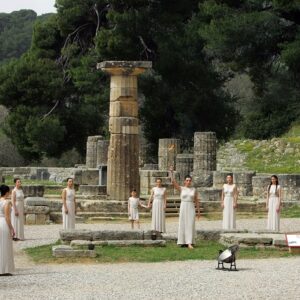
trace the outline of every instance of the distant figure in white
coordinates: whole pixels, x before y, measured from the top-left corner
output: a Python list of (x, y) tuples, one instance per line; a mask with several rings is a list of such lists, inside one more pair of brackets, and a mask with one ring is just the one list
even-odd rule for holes
[(12, 203), (11, 220), (15, 232), (15, 236), (14, 240), (24, 240), (24, 195), (21, 184), (21, 180), (18, 178), (14, 178), (15, 187), (12, 191), (11, 200)]
[(63, 203), (62, 210), (63, 224), (63, 228), (64, 230), (73, 229), (75, 228), (75, 222), (76, 208), (75, 191), (74, 187), (73, 180), (72, 178), (68, 178), (67, 181), (67, 187), (63, 189), (62, 194), (62, 199)]
[(138, 206), (142, 206), (142, 205), (138, 196), (137, 195), (137, 191), (134, 189), (133, 189), (130, 194), (131, 196), (128, 200), (128, 213), (129, 219), (131, 223), (131, 229), (134, 229), (134, 223), (136, 223), (138, 228), (140, 228), (139, 217)]
[(281, 188), (279, 184), (278, 178), (276, 175), (272, 175), (271, 178), (271, 182), (268, 187), (267, 191), (266, 208), (267, 212), (268, 210), (268, 213), (267, 230), (278, 231), (280, 230), (280, 214), (281, 202), (282, 192)]
[(238, 196), (238, 192), (237, 188), (235, 184), (233, 184), (233, 178), (231, 174), (228, 174), (226, 178), (227, 183), (223, 185), (222, 192), (221, 201), (221, 205), (223, 209), (223, 222), (222, 227), (224, 230), (228, 230), (235, 229), (236, 227), (236, 212)]
[(14, 231), (13, 227), (11, 223), (11, 203), (9, 199), (10, 193), (10, 188), (6, 185), (1, 185), (0, 188), (1, 195), (0, 202), (0, 275), (12, 275), (15, 269), (14, 263), (13, 250), (13, 243)]
[(162, 233), (166, 232), (165, 219), (166, 199), (167, 201), (166, 194), (166, 188), (162, 186), (162, 179), (157, 177), (156, 182), (156, 187), (152, 188), (150, 197), (148, 203), (148, 207), (149, 209), (152, 205), (152, 219), (151, 230), (157, 231)]
[(192, 182), (192, 179), (190, 175), (185, 176), (184, 186), (179, 186), (175, 179), (173, 175), (173, 171), (171, 168), (171, 176), (172, 182), (174, 186), (180, 193), (181, 202), (180, 207), (179, 218), (178, 237), (177, 244), (183, 246), (187, 245), (188, 249), (193, 249), (193, 244), (195, 244), (195, 204), (198, 212), (198, 220), (200, 217), (200, 210), (198, 194), (196, 189), (191, 186)]

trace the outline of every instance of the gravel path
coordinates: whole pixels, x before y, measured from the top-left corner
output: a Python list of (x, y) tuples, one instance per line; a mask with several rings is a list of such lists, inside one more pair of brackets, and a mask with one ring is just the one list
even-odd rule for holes
[[(25, 226), (26, 241), (14, 243), (16, 255), (15, 260), (17, 268), (16, 275), (11, 277), (0, 277), (0, 299), (155, 299), (249, 299), (299, 299), (300, 291), (299, 279), (300, 275), (300, 257), (282, 259), (242, 260), (237, 261), (238, 272), (227, 272), (215, 270), (216, 261), (190, 261), (180, 262), (146, 263), (99, 264), (34, 265), (22, 252), (22, 248), (55, 242), (58, 238), (58, 232), (62, 225), (47, 225), (43, 226)], [(129, 229), (129, 224), (123, 223), (108, 222), (95, 224), (76, 224), (77, 228), (96, 229)], [(265, 219), (238, 220), (237, 225), (239, 229), (259, 230), (265, 228)], [(300, 219), (281, 219), (281, 225), (282, 231), (300, 231)], [(222, 221), (199, 221), (196, 228), (219, 229)], [(177, 232), (177, 220), (168, 220), (167, 227), (168, 232)], [(148, 221), (141, 224), (141, 229), (149, 229), (150, 223)]]

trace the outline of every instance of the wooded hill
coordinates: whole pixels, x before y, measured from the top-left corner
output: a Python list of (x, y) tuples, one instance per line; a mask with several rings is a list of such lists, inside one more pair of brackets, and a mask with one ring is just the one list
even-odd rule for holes
[[(0, 103), (6, 106), (10, 112), (5, 124), (5, 130), (24, 157), (30, 160), (40, 160), (43, 156), (56, 157), (73, 148), (84, 154), (87, 135), (107, 134), (108, 92), (108, 77), (95, 69), (96, 62), (107, 60), (152, 60), (154, 69), (140, 78), (141, 105), (140, 114), (145, 136), (156, 154), (158, 137), (177, 137), (189, 141), (195, 131), (216, 131), (218, 138), (225, 140), (234, 135), (247, 138), (264, 139), (279, 135), (286, 131), (294, 121), (299, 120), (300, 108), (300, 26), (300, 1), (218, 0), (159, 0), (155, 1), (137, 0), (128, 1), (112, 0), (56, 0), (57, 13), (35, 22), (30, 48), (22, 57), (4, 64), (0, 70)], [(239, 93), (234, 93), (234, 87), (228, 92), (228, 82), (239, 74), (246, 75), (252, 81), (253, 93), (249, 101), (243, 103)]]

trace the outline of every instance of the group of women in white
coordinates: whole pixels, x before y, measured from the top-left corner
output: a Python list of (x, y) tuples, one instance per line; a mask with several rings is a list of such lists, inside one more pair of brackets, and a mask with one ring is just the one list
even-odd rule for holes
[[(172, 182), (174, 186), (180, 193), (180, 197), (181, 201), (179, 215), (178, 237), (177, 244), (184, 246), (192, 249), (195, 241), (195, 224), (196, 210), (200, 218), (200, 200), (196, 189), (192, 185), (192, 179), (189, 175), (185, 177), (183, 186), (179, 185), (174, 178), (172, 170), (171, 172)], [(148, 208), (152, 208), (152, 217), (151, 230), (162, 233), (166, 232), (165, 217), (165, 212), (167, 201), (166, 188), (162, 186), (162, 180), (157, 178), (155, 187), (151, 189), (151, 194), (147, 206), (141, 204), (135, 190), (131, 191), (131, 196), (128, 201), (128, 208), (129, 218), (134, 229), (134, 221), (139, 222), (138, 209), (139, 205)], [(236, 211), (238, 204), (238, 188), (233, 182), (233, 176), (229, 173), (226, 178), (226, 183), (223, 185), (221, 197), (221, 206), (223, 210), (223, 219), (222, 226), (223, 230), (232, 230), (236, 229)], [(267, 189), (266, 208), (268, 212), (267, 229), (274, 231), (279, 231), (279, 226), (281, 202), (281, 188), (279, 184), (277, 175), (273, 175)]]
[[(16, 185), (10, 194), (10, 188), (6, 185), (0, 185), (0, 191), (1, 195), (0, 202), (0, 275), (11, 275), (14, 270), (13, 247), (13, 240), (24, 240), (24, 194), (21, 185), (21, 180), (17, 177), (14, 181)], [(196, 188), (192, 187), (192, 179), (190, 175), (185, 177), (183, 186), (179, 186), (173, 175), (171, 177), (174, 188), (179, 191), (181, 200), (179, 216), (178, 237), (177, 244), (192, 249), (195, 242), (195, 229), (196, 209), (198, 219), (200, 216), (200, 202)], [(152, 216), (151, 229), (162, 233), (166, 232), (165, 217), (165, 211), (167, 203), (167, 199), (166, 188), (162, 186), (162, 180), (157, 178), (155, 187), (151, 189), (151, 194), (147, 205), (142, 205), (137, 195), (136, 189), (131, 191), (131, 196), (128, 201), (128, 207), (129, 219), (134, 228), (134, 222), (139, 221), (138, 208), (139, 205), (148, 208), (152, 208)], [(238, 188), (233, 182), (233, 177), (229, 174), (226, 178), (226, 182), (223, 186), (222, 190), (221, 205), (223, 209), (223, 224), (222, 226), (224, 230), (231, 230), (236, 228), (236, 220), (235, 216), (238, 203)], [(279, 227), (281, 203), (282, 192), (276, 175), (272, 175), (270, 183), (267, 188), (266, 208), (268, 212), (267, 230), (279, 231)], [(72, 178), (68, 178), (67, 183), (67, 187), (62, 190), (62, 209), (63, 229), (75, 229), (76, 206), (75, 192)]]

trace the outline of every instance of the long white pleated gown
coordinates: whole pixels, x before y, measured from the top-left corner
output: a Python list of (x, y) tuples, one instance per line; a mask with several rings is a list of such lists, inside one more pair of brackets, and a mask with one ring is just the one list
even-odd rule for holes
[(235, 210), (233, 206), (234, 202), (234, 191), (235, 185), (224, 184), (223, 186), (224, 200), (223, 219), (222, 229), (227, 230), (235, 229), (236, 227), (236, 221)]
[(279, 231), (280, 229), (280, 213), (275, 210), (278, 208), (280, 199), (279, 200), (280, 184), (279, 186), (278, 184), (276, 189), (276, 185), (271, 185), (269, 192), (268, 205), (268, 215), (267, 228), (268, 230)]
[(162, 187), (155, 187), (152, 189), (153, 193), (152, 214), (152, 220), (151, 229), (160, 232), (166, 232), (165, 221), (164, 198), (164, 193), (165, 195), (166, 188)]
[(192, 187), (191, 188), (187, 187), (181, 187), (181, 195), (180, 193), (181, 202), (179, 216), (179, 220), (178, 237), (177, 244), (183, 245), (190, 244), (195, 244), (195, 207), (194, 200), (196, 189)]
[(16, 197), (16, 207), (19, 214), (17, 217), (15, 214), (14, 208), (12, 208), (11, 217), (11, 219), (12, 225), (15, 231), (15, 237), (21, 240), (24, 240), (24, 194), (22, 189), (20, 189), (14, 188), (13, 191), (15, 193)]
[(63, 204), (62, 208), (63, 224), (63, 228), (64, 230), (75, 229), (75, 201), (74, 203), (75, 195), (75, 191), (74, 189), (66, 188), (66, 204), (68, 211), (68, 212), (66, 215)]
[(13, 273), (15, 270), (13, 254), (13, 246), (12, 237), (8, 226), (5, 217), (5, 213), (4, 208), (5, 206), (8, 202), (8, 200), (2, 201), (1, 199), (0, 204), (0, 274), (11, 273)]

